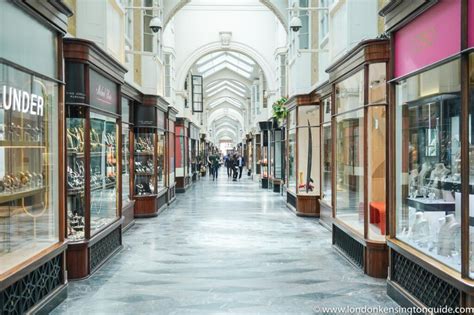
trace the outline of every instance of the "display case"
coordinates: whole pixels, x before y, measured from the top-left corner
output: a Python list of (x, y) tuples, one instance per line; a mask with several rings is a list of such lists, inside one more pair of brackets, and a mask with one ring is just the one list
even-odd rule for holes
[(166, 137), (166, 120), (168, 105), (167, 103), (162, 103), (163, 106), (159, 108), (158, 113), (157, 143), (157, 154), (156, 158), (157, 170), (157, 184), (158, 206), (159, 212), (160, 212), (167, 208), (168, 202), (168, 188), (167, 181), (166, 156), (167, 152)]
[(166, 137), (168, 152), (166, 161), (167, 161), (167, 173), (168, 201), (168, 205), (176, 200), (176, 155), (175, 142), (176, 144), (175, 128), (176, 116), (178, 112), (175, 108), (169, 106), (167, 113), (167, 126)]
[(193, 182), (199, 179), (200, 164), (199, 155), (199, 133), (200, 129), (197, 125), (193, 123), (189, 123), (189, 133), (190, 155), (191, 171), (190, 175)]
[[(388, 199), (389, 223), (387, 230), (390, 261), (387, 291), (391, 297), (400, 303), (425, 307), (474, 307), (473, 257), (474, 239), (473, 205), (474, 201), (473, 177), (474, 101), (474, 4), (469, 1), (436, 1), (416, 8), (407, 4), (385, 7), (382, 12), (386, 19), (386, 26), (392, 38), (393, 55), (390, 103), (388, 114), (390, 118), (389, 143), (389, 192), (393, 192)], [(409, 49), (417, 39), (415, 31), (422, 25), (432, 30), (440, 24), (450, 32), (433, 34), (429, 44), (421, 51)], [(419, 283), (425, 283), (423, 292), (415, 287)], [(395, 16), (397, 24), (387, 22)]]
[[(62, 39), (66, 33), (68, 17), (73, 13), (60, 1), (50, 3), (1, 1), (0, 42), (2, 49), (0, 61), (0, 314), (48, 313), (45, 303), (50, 302), (50, 307), (54, 307), (62, 301), (66, 295), (67, 275), (64, 262), (67, 245), (64, 234), (65, 224), (64, 215), (66, 180), (63, 150), (65, 141), (64, 100), (64, 77)], [(35, 49), (25, 49), (32, 41), (33, 33)]]
[(270, 166), (271, 172), (271, 185), (274, 192), (280, 193), (284, 182), (285, 174), (285, 140), (285, 127), (278, 124), (274, 123), (272, 131), (271, 142), (271, 150), (270, 148), (271, 162)]
[(175, 176), (176, 184), (176, 193), (183, 193), (190, 187), (191, 181), (190, 173), (189, 142), (189, 135), (188, 131), (189, 125), (189, 119), (177, 117), (175, 125), (175, 158), (176, 156), (175, 166), (176, 178)]
[(263, 121), (258, 123), (261, 131), (260, 136), (261, 141), (260, 154), (260, 178), (261, 186), (264, 190), (269, 188), (270, 174), (270, 141), (272, 125), (272, 121)]
[[(328, 142), (332, 140), (333, 159), (328, 165), (329, 156), (323, 156), (323, 176), (329, 176), (333, 179), (331, 192), (328, 196), (328, 178), (322, 177), (324, 199), (321, 203), (328, 208), (332, 205), (332, 221), (333, 243), (340, 252), (371, 276), (383, 278), (387, 277), (388, 251), (385, 240), (387, 216), (386, 210), (387, 188), (387, 165), (386, 161), (387, 149), (387, 133), (386, 114), (388, 98), (386, 78), (389, 56), (389, 42), (384, 39), (375, 39), (361, 42), (327, 69), (333, 91), (332, 100), (326, 98), (322, 101), (323, 111), (323, 146), (328, 147)], [(332, 107), (331, 130), (329, 127), (329, 118), (328, 107)], [(324, 170), (330, 165), (330, 170)], [(332, 204), (328, 205), (328, 199)]]
[(285, 105), (288, 110), (287, 122), (288, 130), (288, 160), (287, 193), (286, 198), (288, 207), (296, 212), (296, 215), (310, 217), (319, 217), (320, 213), (319, 207), (320, 189), (320, 184), (319, 180), (320, 174), (320, 108), (319, 101), (315, 94), (300, 96), (296, 96), (288, 100)]
[(133, 198), (135, 201), (134, 211), (135, 217), (152, 217), (158, 215), (157, 172), (157, 108), (150, 102), (145, 102), (145, 96), (143, 103), (134, 105), (134, 120), (133, 137), (130, 145), (133, 153), (132, 170), (132, 175)]
[(260, 133), (253, 136), (255, 137), (254, 146), (254, 159), (256, 174), (260, 176), (261, 176), (262, 172), (261, 162), (262, 158), (262, 147), (261, 149), (262, 142), (262, 138)]
[(332, 229), (333, 209), (333, 201), (332, 197), (333, 193), (333, 145), (332, 136), (333, 132), (332, 125), (332, 105), (331, 86), (328, 81), (316, 90), (316, 93), (321, 96), (321, 125), (320, 129), (321, 133), (321, 180), (321, 197), (319, 201), (320, 205), (320, 218), (319, 222), (325, 227), (331, 230)]
[(143, 99), (143, 95), (133, 87), (125, 83), (122, 89), (122, 105), (121, 109), (122, 125), (122, 204), (122, 211), (123, 223), (122, 227), (123, 231), (129, 229), (135, 222), (134, 209), (135, 199), (134, 201), (133, 179), (131, 176), (134, 158), (131, 148), (131, 141), (134, 136), (133, 129), (133, 116), (134, 104), (140, 104)]
[(126, 70), (117, 62), (108, 56), (95, 44), (88, 41), (68, 38), (63, 41), (66, 61), (66, 97), (67, 177), (66, 232), (69, 241), (67, 256), (68, 275), (70, 279), (84, 278), (96, 270), (109, 257), (121, 247), (121, 243), (122, 167), (121, 133), (120, 113), (121, 109), (121, 95), (120, 90)]

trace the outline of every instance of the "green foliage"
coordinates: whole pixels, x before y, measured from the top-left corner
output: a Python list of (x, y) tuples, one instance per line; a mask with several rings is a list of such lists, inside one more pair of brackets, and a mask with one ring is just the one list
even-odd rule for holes
[(273, 113), (273, 117), (275, 117), (280, 122), (287, 118), (288, 113), (288, 111), (287, 109), (284, 105), (287, 101), (288, 100), (284, 97), (281, 97), (281, 98), (274, 103), (273, 103), (272, 107)]

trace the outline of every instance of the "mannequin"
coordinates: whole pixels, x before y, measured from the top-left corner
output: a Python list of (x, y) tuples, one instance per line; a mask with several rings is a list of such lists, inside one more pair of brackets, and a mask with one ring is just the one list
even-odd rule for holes
[(417, 169), (414, 169), (410, 171), (409, 178), (410, 183), (409, 185), (409, 189), (410, 197), (415, 198), (417, 197), (417, 192), (418, 194), (417, 188), (418, 186), (419, 174)]
[(431, 170), (431, 167), (429, 163), (428, 162), (424, 162), (422, 165), (422, 167), (419, 173), (418, 180), (418, 188), (419, 190), (425, 186), (425, 179), (429, 174)]
[(422, 212), (416, 212), (415, 216), (415, 220), (411, 227), (410, 233), (409, 235), (409, 239), (421, 246), (426, 246), (429, 239), (429, 233), (430, 231), (429, 224), (428, 220), (424, 217), (424, 213)]
[(456, 220), (453, 213), (446, 216), (444, 222), (440, 227), (440, 230), (438, 236), (438, 242), (437, 253), (442, 256), (451, 256), (456, 249), (456, 239), (460, 229), (460, 224)]

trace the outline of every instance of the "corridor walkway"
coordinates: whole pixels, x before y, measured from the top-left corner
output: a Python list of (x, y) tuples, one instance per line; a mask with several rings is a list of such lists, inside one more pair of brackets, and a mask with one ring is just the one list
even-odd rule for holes
[(206, 177), (178, 199), (169, 209), (156, 218), (137, 220), (136, 225), (124, 235), (124, 249), (88, 280), (69, 283), (69, 298), (52, 313), (57, 314), (205, 314), (227, 313), (248, 314), (312, 314), (316, 306), (375, 306), (379, 305), (396, 306), (386, 294), (385, 281), (372, 279), (364, 275), (339, 256), (330, 246), (330, 233), (315, 221), (297, 217), (286, 209), (281, 196), (261, 189), (247, 177), (236, 183), (228, 180), (221, 170), (219, 181), (214, 182)]

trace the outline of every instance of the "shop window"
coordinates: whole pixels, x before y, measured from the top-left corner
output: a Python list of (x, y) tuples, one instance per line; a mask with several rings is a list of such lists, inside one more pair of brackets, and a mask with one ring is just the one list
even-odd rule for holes
[(173, 121), (169, 121), (169, 151), (169, 185), (170, 187), (174, 185), (175, 181), (175, 140), (174, 142), (175, 136), (174, 132), (175, 128), (175, 124)]
[(367, 165), (368, 183), (367, 192), (369, 205), (368, 206), (369, 216), (368, 234), (369, 238), (381, 241), (385, 241), (386, 227), (386, 137), (386, 108), (384, 104), (383, 106), (372, 106), (368, 108), (367, 127), (367, 138), (369, 143), (367, 147)]
[(165, 190), (166, 190), (165, 177), (166, 173), (165, 172), (165, 135), (164, 131), (158, 131), (157, 144), (157, 178), (158, 192)]
[(176, 176), (179, 177), (184, 177), (185, 175), (186, 162), (185, 158), (186, 150), (186, 141), (185, 135), (186, 129), (182, 126), (176, 126), (175, 131), (176, 129), (176, 136), (175, 134), (176, 140), (175, 144), (176, 152)]
[(324, 124), (322, 128), (322, 147), (322, 177), (322, 194), (321, 198), (329, 205), (331, 205), (332, 195), (332, 136), (331, 123), (327, 124)]
[(296, 194), (296, 114), (293, 110), (288, 113), (288, 160), (288, 190)]
[[(1, 176), (0, 181), (0, 275), (4, 273), (59, 241), (58, 192), (58, 175), (59, 171), (58, 150), (58, 84), (18, 70), (0, 63), (0, 172)], [(27, 111), (18, 110), (20, 105)], [(16, 97), (22, 94), (21, 101)]]
[(90, 140), (91, 145), (90, 164), (90, 227), (92, 235), (107, 226), (117, 218), (117, 175), (116, 170), (117, 150), (116, 146), (117, 142), (116, 126), (116, 122), (115, 118), (111, 118), (91, 111), (90, 116), (91, 139)]
[[(469, 167), (470, 171), (469, 182), (470, 191), (469, 206), (469, 214), (470, 222), (474, 221), (474, 52), (469, 57), (469, 82), (470, 90), (469, 95), (470, 99), (469, 110), (469, 141), (470, 145), (469, 156)], [(469, 267), (470, 273), (470, 277), (473, 278), (474, 276), (474, 227), (472, 223), (470, 223), (469, 239), (469, 243), (470, 255), (469, 254), (470, 263)]]
[(368, 85), (369, 83), (368, 90), (369, 104), (386, 103), (386, 63), (375, 63), (369, 65), (369, 80)]
[(125, 98), (122, 98), (121, 108), (122, 120), (122, 199), (124, 203), (129, 202), (130, 198), (130, 167), (129, 163), (130, 159), (130, 124), (129, 126), (130, 113), (129, 115), (131, 101)]
[(460, 61), (456, 60), (398, 82), (396, 89), (396, 170), (396, 237), (426, 254), (457, 270), (460, 270), (460, 239), (461, 201), (460, 186), (461, 178), (460, 169), (461, 165), (460, 122), (461, 103), (460, 96)]
[(320, 120), (320, 106), (308, 105), (298, 107), (298, 162), (298, 171), (297, 175), (298, 189), (298, 194), (302, 194), (319, 195), (320, 188), (319, 181), (319, 175), (320, 155), (318, 154), (320, 151), (320, 130), (319, 126)]
[(336, 116), (336, 163), (335, 167), (336, 175), (336, 189), (337, 197), (335, 201), (337, 211), (336, 216), (341, 220), (363, 235), (364, 231), (364, 211), (365, 207), (364, 200), (364, 109), (357, 110)]
[(363, 69), (343, 81), (337, 84), (336, 85), (336, 99), (335, 97), (336, 105), (336, 112), (340, 113), (355, 109), (360, 107), (364, 105), (364, 95), (363, 91), (364, 85), (364, 74)]

